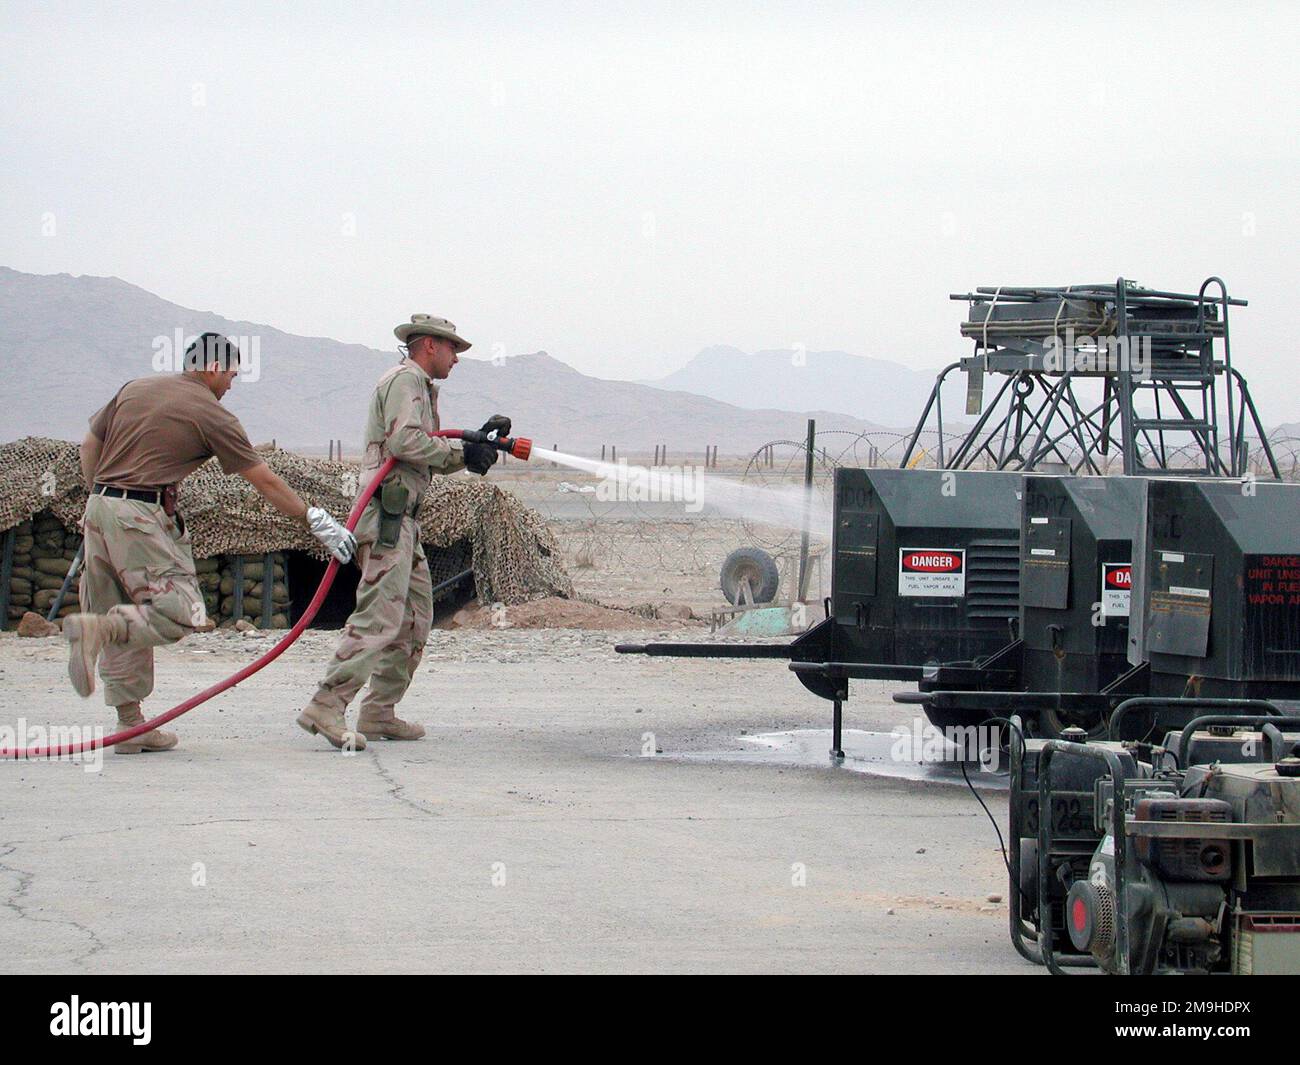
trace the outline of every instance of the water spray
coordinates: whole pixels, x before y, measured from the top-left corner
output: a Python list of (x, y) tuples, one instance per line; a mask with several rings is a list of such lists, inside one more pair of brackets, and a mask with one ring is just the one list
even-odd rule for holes
[(811, 497), (803, 485), (778, 488), (751, 485), (704, 472), (702, 468), (665, 468), (632, 466), (623, 461), (612, 463), (567, 454), (543, 448), (534, 448), (531, 452), (539, 458), (592, 474), (613, 485), (620, 498), (640, 501), (679, 502), (698, 509), (707, 504), (732, 517), (751, 520), (794, 531), (802, 531), (806, 526), (814, 532), (830, 536), (834, 516), (830, 504)]

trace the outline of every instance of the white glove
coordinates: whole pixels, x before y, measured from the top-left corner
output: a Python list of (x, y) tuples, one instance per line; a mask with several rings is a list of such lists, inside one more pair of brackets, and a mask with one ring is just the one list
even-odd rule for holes
[(311, 532), (327, 549), (340, 564), (347, 564), (353, 559), (357, 545), (354, 535), (338, 522), (324, 509), (317, 507), (309, 507), (306, 513), (307, 522)]

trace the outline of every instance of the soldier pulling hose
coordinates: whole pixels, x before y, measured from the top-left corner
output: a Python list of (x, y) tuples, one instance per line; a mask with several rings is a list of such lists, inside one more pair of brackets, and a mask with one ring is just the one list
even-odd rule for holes
[[(104, 701), (117, 709), (119, 724), (128, 729), (144, 722), (141, 703), (153, 690), (153, 647), (177, 642), (191, 632), (211, 630), (196, 573), (189, 537), (175, 503), (178, 483), (215, 455), (225, 473), (244, 476), (270, 504), (286, 516), (301, 520), (340, 563), (351, 561), (357, 543), (351, 534), (323, 509), (310, 507), (260, 459), (235, 415), (220, 404), (239, 370), (240, 352), (225, 336), (205, 332), (188, 348), (181, 374), (136, 379), (124, 385), (109, 403), (94, 415), (80, 451), (83, 475), (90, 492), (84, 516), (85, 560), (78, 597), (86, 613), (68, 616), (63, 629), (70, 646), (69, 674), (75, 690), (85, 698), (94, 693), (96, 666), (104, 683)], [(153, 729), (117, 746), (120, 754), (167, 750), (177, 746), (177, 735)]]

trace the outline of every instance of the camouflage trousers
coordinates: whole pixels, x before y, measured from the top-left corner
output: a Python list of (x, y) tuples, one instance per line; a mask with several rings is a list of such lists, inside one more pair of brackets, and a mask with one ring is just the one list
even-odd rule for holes
[(113, 642), (105, 646), (98, 664), (106, 704), (114, 707), (143, 700), (152, 692), (154, 677), (153, 647), (176, 642), (194, 631), (210, 628), (196, 574), (188, 533), (157, 504), (93, 495), (88, 498), (84, 519), (84, 562), (78, 590), (82, 611), (121, 619)]
[(360, 712), (369, 721), (392, 720), (395, 707), (408, 689), (429, 637), (433, 612), (431, 575), (413, 517), (403, 518), (399, 541), (394, 548), (362, 543), (356, 557), (363, 573), (358, 584), (356, 607), (348, 621), (325, 676), (312, 700), (315, 705), (343, 712), (362, 686), (370, 685)]

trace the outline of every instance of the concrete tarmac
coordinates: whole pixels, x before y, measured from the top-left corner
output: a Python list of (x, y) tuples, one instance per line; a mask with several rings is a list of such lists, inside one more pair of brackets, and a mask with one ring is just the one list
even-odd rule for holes
[[(744, 972), (1033, 973), (1007, 941), (1006, 878), (992, 826), (964, 786), (879, 777), (832, 767), (696, 757), (709, 751), (744, 750), (743, 734), (828, 727), (830, 706), (806, 692), (780, 662), (675, 661), (613, 655), (614, 633), (437, 631), (403, 711), (430, 729), (422, 743), (381, 743), (346, 757), (293, 724), (333, 645), (333, 633), (311, 633), (276, 665), (175, 723), (182, 746), (169, 753), (105, 757), (98, 773), (67, 764), (0, 762), (0, 972)], [(112, 724), (97, 696), (83, 703), (68, 688), (62, 642), (0, 635), (0, 722)], [(226, 675), (269, 645), (270, 638), (217, 633), (189, 639), (158, 654), (155, 713)], [(847, 724), (878, 731), (911, 726), (915, 709), (889, 702), (889, 685), (856, 685)], [(992, 812), (1005, 822), (1005, 793), (985, 791)]]

